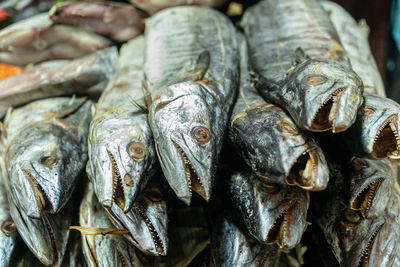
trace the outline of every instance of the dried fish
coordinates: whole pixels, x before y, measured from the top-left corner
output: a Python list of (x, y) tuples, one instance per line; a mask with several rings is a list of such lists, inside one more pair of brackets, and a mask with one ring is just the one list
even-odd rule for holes
[(171, 0), (149, 0), (151, 1), (145, 0), (147, 1), (139, 0), (130, 0), (131, 3), (147, 12), (152, 15), (152, 14), (157, 13), (156, 12), (169, 7), (185, 5), (202, 5), (214, 7), (220, 7), (224, 5), (229, 1), (225, 0)]

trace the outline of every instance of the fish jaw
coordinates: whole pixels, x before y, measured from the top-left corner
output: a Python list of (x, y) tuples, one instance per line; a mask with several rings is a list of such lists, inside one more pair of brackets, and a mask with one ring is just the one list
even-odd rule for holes
[(139, 193), (141, 188), (146, 182), (149, 171), (153, 165), (155, 160), (155, 155), (151, 132), (148, 125), (146, 114), (132, 115), (121, 110), (115, 110), (95, 117), (90, 126), (89, 143), (89, 153), (88, 174), (95, 186), (95, 192), (103, 206), (111, 207), (113, 202), (125, 212), (128, 212), (131, 208)]
[(162, 95), (153, 102), (150, 109), (150, 124), (154, 135), (157, 154), (162, 168), (166, 178), (178, 197), (187, 204), (190, 205), (193, 190), (201, 196), (207, 201), (210, 199), (212, 187), (216, 169), (216, 162), (222, 142), (223, 136), (218, 136), (214, 130), (220, 128), (220, 116), (222, 115), (215, 111), (217, 105), (214, 100), (201, 85), (194, 82), (184, 82), (167, 87), (164, 95)]
[(329, 60), (324, 61), (320, 60), (309, 60), (296, 67), (293, 71), (288, 74), (286, 81), (284, 85), (283, 92), (292, 97), (287, 99), (285, 105), (289, 106), (288, 110), (300, 128), (310, 131), (317, 132), (332, 130), (333, 133), (344, 131), (352, 125), (356, 119), (357, 111), (362, 103), (363, 84), (359, 76), (345, 65)]

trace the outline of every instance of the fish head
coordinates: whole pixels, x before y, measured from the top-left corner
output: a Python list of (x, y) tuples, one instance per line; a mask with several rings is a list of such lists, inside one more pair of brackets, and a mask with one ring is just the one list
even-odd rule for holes
[(114, 202), (121, 209), (126, 212), (131, 208), (143, 184), (147, 178), (148, 172), (153, 164), (155, 156), (153, 145), (152, 135), (147, 122), (147, 114), (134, 114), (130, 111), (125, 109), (119, 109), (117, 110), (112, 110), (95, 117), (90, 126), (89, 141), (89, 152), (88, 173), (94, 185), (96, 194), (103, 205), (111, 207)]
[(166, 201), (159, 185), (150, 183), (139, 197), (132, 207), (127, 213), (123, 213), (114, 203), (111, 208), (105, 207), (106, 214), (116, 227), (130, 230), (130, 235), (126, 238), (140, 250), (149, 255), (166, 255), (168, 248), (168, 236), (167, 229), (168, 221)]
[(315, 60), (311, 59), (299, 64), (294, 70), (289, 73), (287, 79), (288, 83), (286, 86), (287, 94), (298, 94), (296, 106), (298, 117), (296, 121), (299, 126), (304, 129), (317, 132), (324, 131), (331, 129), (333, 133), (344, 131), (352, 125), (356, 119), (357, 111), (361, 105), (362, 101), (363, 84), (361, 78), (352, 70), (348, 67), (342, 64), (332, 60)]
[(364, 95), (364, 102), (358, 112), (357, 123), (359, 126), (361, 133), (360, 137), (361, 139), (363, 150), (376, 159), (380, 159), (388, 157), (396, 158), (400, 156), (399, 124), (400, 105), (394, 101), (387, 98), (374, 95)]
[(231, 197), (239, 208), (246, 226), (248, 230), (259, 242), (269, 244), (275, 243), (280, 247), (286, 249), (292, 248), (301, 241), (301, 237), (307, 226), (306, 221), (307, 213), (309, 202), (306, 192), (300, 189), (261, 180), (253, 173), (245, 172), (231, 175), (229, 190)]
[(182, 82), (167, 87), (163, 94), (156, 97), (150, 108), (150, 121), (155, 140), (156, 150), (164, 173), (169, 183), (179, 198), (189, 205), (191, 200), (192, 190), (196, 192), (207, 201), (210, 199), (218, 151), (223, 138), (223, 128), (220, 120), (222, 115), (222, 111), (214, 97), (204, 88), (207, 86), (194, 82)]
[(372, 160), (364, 158), (360, 158), (354, 157), (351, 162), (350, 181), (350, 201), (349, 205), (351, 209), (360, 211), (363, 217), (366, 217), (372, 214), (378, 214), (387, 206), (389, 199), (388, 195), (393, 185), (393, 180), (390, 161), (386, 160)]
[(392, 220), (384, 217), (379, 217), (371, 219), (362, 219), (361, 212), (346, 208), (342, 210), (337, 222), (336, 227), (339, 237), (339, 245), (344, 256), (345, 266), (372, 266), (370, 262), (376, 262), (377, 259), (386, 260), (393, 257), (393, 254), (397, 236), (394, 230), (395, 226), (392, 222)]
[(26, 129), (19, 135), (13, 139), (7, 150), (11, 194), (17, 206), (23, 210), (29, 216), (35, 218), (39, 218), (43, 210), (52, 213), (56, 213), (65, 205), (69, 198), (86, 161), (85, 149), (82, 148), (86, 142), (77, 137), (78, 133), (70, 132), (63, 127), (62, 123), (50, 122), (42, 122)]

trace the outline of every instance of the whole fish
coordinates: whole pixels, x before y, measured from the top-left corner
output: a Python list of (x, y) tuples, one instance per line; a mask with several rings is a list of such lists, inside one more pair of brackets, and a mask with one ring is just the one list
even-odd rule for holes
[(352, 70), (336, 32), (327, 15), (317, 0), (286, 0), (282, 1), (270, 0), (264, 0), (246, 10), (241, 23), (249, 43), (250, 59), (252, 66), (258, 76), (257, 88), (266, 99), (285, 108), (300, 128), (317, 132), (331, 130), (335, 133), (344, 131), (354, 123), (358, 109), (362, 102), (363, 85), (359, 76)]
[(72, 214), (71, 202), (66, 206), (57, 214), (49, 214), (44, 211), (39, 219), (30, 217), (23, 211), (16, 206), (10, 198), (9, 200), (11, 216), (15, 223), (18, 231), (25, 243), (36, 257), (46, 266), (60, 266), (67, 246), (69, 232), (68, 227), (72, 220)]
[(52, 59), (65, 58), (76, 58), (103, 48), (110, 46), (111, 42), (103, 37), (76, 27), (67, 25), (53, 25), (47, 13), (40, 14), (13, 24), (5, 28), (0, 31), (0, 62), (18, 65), (24, 65)]
[(148, 97), (151, 101), (149, 108), (149, 121), (154, 137), (157, 152), (161, 166), (170, 185), (180, 199), (189, 205), (191, 200), (193, 190), (206, 200), (210, 199), (217, 164), (222, 145), (231, 107), (235, 98), (239, 75), (239, 59), (235, 28), (229, 19), (217, 11), (206, 7), (185, 6), (166, 9), (156, 14), (146, 22), (146, 55), (145, 62), (146, 86)]
[(330, 14), (330, 18), (337, 31), (344, 48), (348, 55), (353, 69), (362, 79), (365, 88), (364, 101), (358, 113), (357, 119), (354, 125), (346, 132), (342, 134), (339, 142), (350, 149), (355, 155), (362, 156), (368, 155), (376, 159), (389, 157), (398, 158), (400, 155), (399, 124), (400, 105), (392, 100), (385, 98), (385, 89), (375, 61), (371, 52), (365, 27), (357, 23), (343, 8), (336, 4), (328, 1), (321, 1), (325, 9)]
[(171, 0), (130, 0), (130, 2), (134, 5), (147, 12), (151, 15), (155, 13), (160, 10), (171, 7), (175, 6), (188, 5), (202, 5), (214, 7), (221, 7), (225, 5), (228, 1), (226, 0)]
[(141, 189), (145, 184), (156, 157), (154, 149), (153, 139), (148, 121), (147, 113), (144, 109), (145, 101), (142, 90), (143, 68), (144, 37), (142, 36), (134, 39), (121, 48), (119, 69), (115, 77), (111, 80), (96, 106), (96, 112), (90, 125), (89, 144), (89, 159), (87, 171), (93, 183), (96, 194), (103, 205), (110, 207), (114, 203), (125, 212), (131, 208)]
[(168, 218), (166, 202), (165, 200), (160, 186), (155, 179), (161, 178), (157, 175), (149, 183), (142, 193), (138, 197), (129, 211), (124, 213), (114, 202), (111, 207), (104, 207), (105, 213), (112, 223), (119, 229), (127, 229), (130, 233), (124, 236), (133, 245), (146, 254), (151, 255), (166, 255), (168, 250)]
[(3, 117), (8, 107), (14, 107), (42, 98), (79, 93), (87, 90), (92, 86), (106, 80), (110, 79), (115, 72), (117, 63), (118, 53), (117, 48), (114, 47), (101, 50), (85, 57), (66, 62), (52, 62), (29, 71), (8, 78), (0, 81), (0, 86), (2, 89), (0, 93), (0, 116)]
[(139, 10), (128, 4), (97, 1), (77, 1), (75, 2), (62, 2), (57, 4), (50, 10), (49, 15), (51, 20), (56, 23), (61, 23), (74, 25), (106, 36), (114, 40), (122, 42), (130, 40), (144, 31), (144, 20), (147, 16), (144, 12)]
[(238, 98), (234, 106), (230, 121), (228, 128), (228, 136), (229, 140), (245, 161), (257, 175), (267, 180), (282, 184), (296, 185), (307, 190), (324, 190), (327, 184), (329, 176), (328, 169), (323, 152), (313, 137), (298, 129), (298, 128), (289, 116), (280, 107), (266, 102), (257, 92), (251, 79), (248, 58), (247, 45), (244, 39), (240, 42), (241, 56), (241, 61), (240, 84)]
[(90, 111), (92, 103), (84, 98), (78, 98), (61, 97), (39, 100), (11, 111), (7, 116), (5, 122), (5, 127), (7, 134), (5, 142), (6, 146), (4, 158), (7, 171), (11, 197), (18, 208), (28, 216), (39, 219), (43, 210), (52, 213), (57, 213), (67, 202), (85, 166), (87, 159), (87, 138), (91, 115)]
[(306, 228), (306, 223), (307, 211), (309, 204), (309, 200), (304, 191), (298, 188), (294, 188), (274, 183), (262, 182), (253, 172), (243, 171), (244, 172), (233, 173), (229, 179), (229, 186), (228, 191), (231, 198), (240, 211), (243, 220), (249, 233), (261, 243), (270, 244), (276, 243), (280, 247), (286, 249), (290, 249), (295, 247), (300, 242), (302, 235)]
[[(112, 267), (113, 266), (148, 266), (142, 260), (136, 248), (126, 239), (120, 234), (105, 234), (95, 233), (91, 234), (82, 230), (82, 245), (85, 258), (87, 265), (95, 267), (100, 266), (104, 267), (108, 266)], [(103, 229), (110, 229), (109, 232), (114, 227), (105, 214), (101, 205), (98, 201), (94, 193), (92, 184), (88, 183), (85, 194), (80, 207), (80, 224), (82, 228), (89, 227), (96, 231), (100, 232)]]

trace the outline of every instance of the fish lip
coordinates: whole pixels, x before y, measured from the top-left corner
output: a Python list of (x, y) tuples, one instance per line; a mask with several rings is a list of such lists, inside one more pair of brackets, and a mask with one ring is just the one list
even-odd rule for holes
[(112, 171), (112, 185), (113, 185), (112, 189), (111, 206), (114, 202), (121, 210), (123, 210), (125, 214), (129, 209), (127, 209), (125, 199), (126, 194), (125, 196), (124, 188), (122, 184), (122, 180), (120, 172), (114, 156), (107, 148), (106, 150), (107, 154), (111, 163)]
[[(51, 205), (51, 204), (48, 200), (48, 198), (43, 190), (40, 185), (33, 176), (31, 172), (27, 169), (20, 168), (26, 180), (28, 180), (28, 181), (31, 186), (33, 195), (34, 195), (36, 201), (36, 205), (38, 209), (33, 214), (30, 210), (29, 212), (25, 211), (28, 216), (35, 219), (40, 219), (41, 217), (42, 211), (45, 209), (46, 205)], [(44, 206), (43, 204), (44, 201)]]
[[(183, 146), (178, 145), (178, 142), (171, 138), (171, 141), (181, 158), (183, 167), (184, 167), (186, 180), (188, 184), (189, 194), (189, 204), (192, 196), (192, 190), (193, 190), (197, 193), (204, 199), (208, 202), (210, 198), (208, 194), (195, 167), (187, 155), (191, 153), (186, 151), (181, 147)], [(195, 186), (194, 188), (193, 186), (193, 182), (199, 182)], [(202, 190), (203, 192), (199, 192), (199, 190)], [(199, 186), (200, 188), (196, 187)]]
[[(378, 177), (371, 182), (365, 185), (360, 187), (356, 195), (351, 199), (350, 200), (350, 205), (351, 209), (356, 210), (360, 210), (364, 218), (366, 217), (371, 207), (372, 207), (373, 201), (380, 187), (385, 179), (386, 178), (380, 177)], [(367, 206), (363, 208), (363, 202), (366, 200), (360, 200), (366, 197), (368, 197), (367, 202)], [(367, 193), (372, 191), (372, 195)]]
[(384, 224), (383, 222), (382, 224), (378, 226), (376, 230), (374, 232), (369, 239), (367, 244), (362, 251), (361, 256), (358, 262), (358, 267), (361, 266), (366, 266), (363, 264), (364, 262), (368, 263), (370, 256), (374, 243), (375, 240), (378, 235)]
[[(399, 134), (397, 129), (398, 125), (398, 114), (393, 114), (387, 118), (381, 125), (374, 136), (374, 140), (372, 145), (372, 149), (371, 156), (376, 159), (380, 159), (385, 158), (388, 156), (394, 158), (398, 158), (400, 155), (400, 143)], [(383, 132), (385, 128), (390, 130), (389, 134), (391, 134), (392, 142), (394, 137), (395, 148), (391, 147), (391, 151), (384, 151), (386, 150), (381, 151), (379, 148), (385, 145), (380, 143), (384, 141), (379, 139), (382, 138), (381, 134), (386, 134), (387, 131)], [(383, 136), (383, 138), (385, 137), (387, 136)]]

